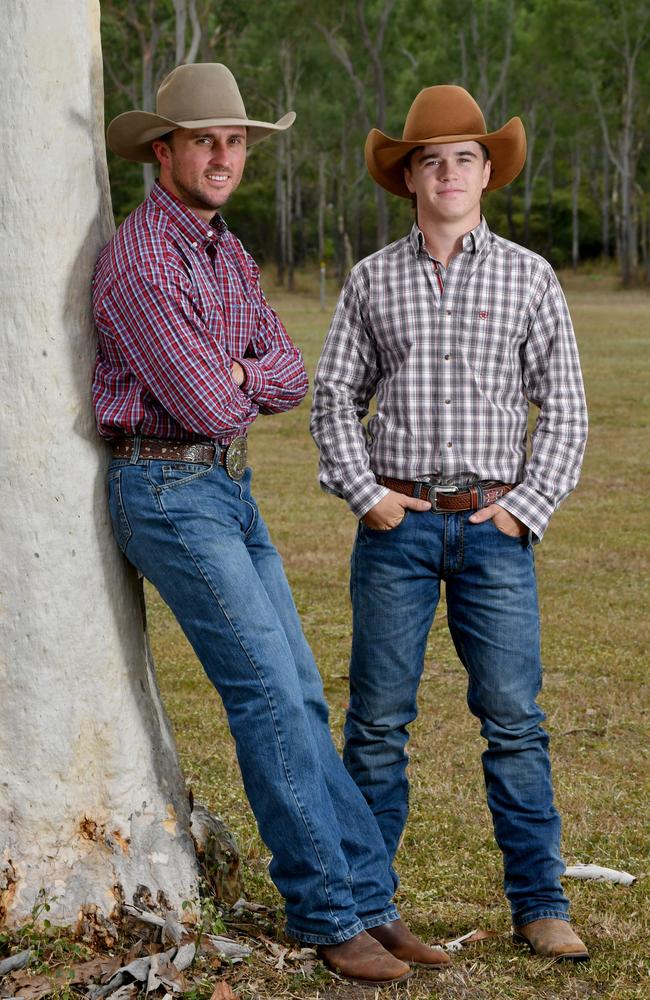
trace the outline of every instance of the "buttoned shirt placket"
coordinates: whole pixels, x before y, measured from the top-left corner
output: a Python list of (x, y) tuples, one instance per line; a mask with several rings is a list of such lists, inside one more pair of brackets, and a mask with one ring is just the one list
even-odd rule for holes
[(437, 313), (437, 362), (438, 381), (436, 394), (438, 418), (433, 424), (438, 430), (435, 453), (438, 459), (439, 473), (435, 478), (442, 483), (452, 480), (459, 468), (459, 456), (454, 453), (454, 428), (456, 421), (453, 410), (454, 388), (454, 366), (457, 362), (458, 345), (454, 341), (454, 307), (455, 289), (465, 278), (471, 258), (475, 253), (474, 238), (469, 234), (464, 238), (462, 251), (452, 257), (447, 266), (430, 254), (423, 240), (423, 234), (418, 232), (419, 247), (418, 256), (430, 286)]

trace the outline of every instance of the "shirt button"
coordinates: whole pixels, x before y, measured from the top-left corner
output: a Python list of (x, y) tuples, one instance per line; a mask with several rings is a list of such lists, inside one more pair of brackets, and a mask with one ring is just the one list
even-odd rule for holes
[(192, 247), (196, 249), (198, 248), (198, 243), (196, 242), (192, 242)]
[(448, 309), (447, 308), (446, 313), (447, 315), (451, 315), (452, 314), (452, 310)]
[(452, 402), (451, 401), (450, 399), (445, 399), (445, 404), (448, 405)]
[(450, 448), (453, 446), (452, 443), (453, 442), (447, 442), (447, 447)]
[(450, 360), (451, 356), (450, 354), (446, 354), (444, 357), (445, 360)]

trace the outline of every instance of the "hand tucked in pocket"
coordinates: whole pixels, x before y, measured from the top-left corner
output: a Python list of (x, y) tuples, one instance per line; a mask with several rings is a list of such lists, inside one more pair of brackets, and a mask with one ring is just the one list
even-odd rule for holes
[(390, 490), (386, 495), (361, 518), (362, 523), (373, 531), (390, 530), (398, 526), (404, 518), (407, 509), (418, 511), (424, 511), (429, 510), (431, 506), (430, 502), (405, 496)]
[(492, 519), (497, 529), (503, 533), (512, 537), (521, 537), (527, 534), (528, 530), (527, 526), (503, 507), (498, 504), (493, 504), (473, 513), (468, 521), (478, 524)]

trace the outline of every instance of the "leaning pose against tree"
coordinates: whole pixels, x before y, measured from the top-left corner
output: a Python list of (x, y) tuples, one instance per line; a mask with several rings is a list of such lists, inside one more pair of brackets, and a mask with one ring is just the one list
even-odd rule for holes
[(241, 180), (249, 146), (293, 124), (293, 112), (273, 124), (248, 119), (233, 75), (221, 63), (178, 67), (163, 81), (158, 94), (158, 113), (127, 112), (110, 123), (107, 143), (120, 156), (142, 162), (158, 160), (161, 175), (147, 200), (126, 219), (99, 258), (94, 281), (94, 308), (100, 341), (93, 391), (99, 431), (112, 443), (113, 459), (108, 472), (109, 500), (116, 538), (125, 556), (155, 585), (174, 613), (225, 704), (247, 793), (264, 841), (272, 852), (270, 874), (285, 899), (288, 934), (319, 947), (323, 960), (346, 975), (372, 983), (401, 981), (409, 976), (409, 960), (441, 967), (448, 956), (419, 942), (401, 922), (392, 900), (395, 884), (380, 830), (360, 791), (346, 771), (332, 743), (320, 677), (300, 625), (281, 562), (251, 492), (251, 473), (246, 464), (246, 433), (259, 412), (280, 413), (299, 404), (308, 386), (301, 356), (261, 292), (258, 268), (218, 214)]

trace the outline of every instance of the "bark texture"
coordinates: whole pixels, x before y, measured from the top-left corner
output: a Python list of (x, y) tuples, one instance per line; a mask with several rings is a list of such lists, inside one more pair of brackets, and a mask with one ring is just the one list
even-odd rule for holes
[(26, 920), (44, 890), (50, 904), (49, 920), (60, 925), (101, 927), (119, 916), (121, 902), (146, 898), (163, 907), (197, 899), (198, 868), (189, 828), (190, 809), (171, 732), (162, 708), (146, 640), (138, 582), (128, 570), (113, 540), (105, 497), (106, 448), (96, 438), (89, 390), (95, 349), (89, 294), (93, 264), (112, 227), (103, 135), (103, 101), (98, 0), (6, 0), (0, 7), (0, 63), (3, 67), (4, 108), (1, 126), (0, 391), (2, 395), (0, 573), (0, 925), (15, 926)]

